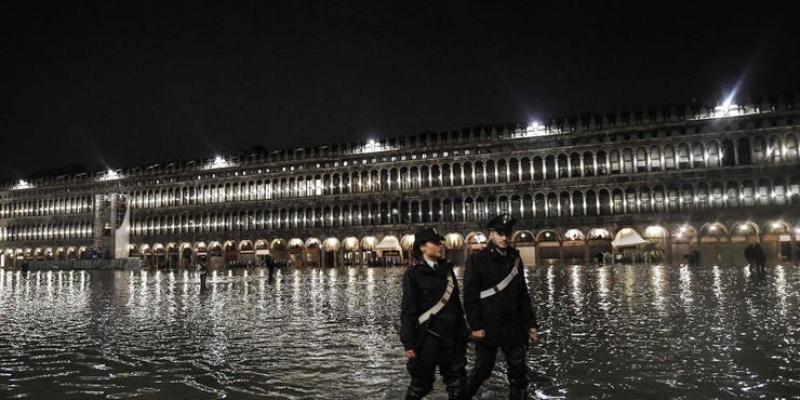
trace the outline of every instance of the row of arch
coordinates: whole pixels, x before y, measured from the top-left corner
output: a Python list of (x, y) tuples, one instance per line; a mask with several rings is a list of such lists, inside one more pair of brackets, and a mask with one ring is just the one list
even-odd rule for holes
[(132, 222), (132, 235), (137, 236), (154, 236), (174, 234), (193, 234), (207, 232), (235, 232), (274, 229), (313, 228), (383, 225), (414, 223), (479, 221), (500, 213), (510, 213), (522, 220), (539, 220), (556, 217), (611, 215), (636, 213), (677, 212), (689, 210), (741, 207), (800, 205), (800, 178), (796, 177), (789, 181), (775, 180), (716, 181), (677, 185), (634, 186), (623, 188), (577, 190), (479, 196), (449, 199), (386, 201), (360, 204), (257, 210), (241, 210), (237, 212), (148, 216)]
[(93, 196), (89, 195), (83, 196), (75, 196), (37, 199), (0, 203), (0, 218), (7, 218), (31, 216), (41, 216), (65, 214), (73, 214), (89, 212), (93, 211), (94, 207)]
[(561, 152), (530, 157), (517, 157), (448, 163), (420, 163), (406, 167), (363, 170), (339, 173), (307, 174), (270, 179), (255, 179), (246, 181), (134, 191), (132, 195), (133, 207), (149, 208), (285, 198), (308, 197), (326, 195), (417, 189), (421, 188), (484, 185), (579, 177), (585, 177), (698, 168), (714, 168), (739, 165), (788, 162), (800, 160), (797, 132), (778, 135), (731, 138), (716, 140), (686, 142), (675, 144), (639, 146), (587, 151)]
[(13, 226), (4, 227), (0, 226), (0, 241), (27, 241), (50, 240), (66, 240), (88, 238), (92, 238), (94, 231), (93, 222), (65, 222), (61, 223), (50, 223), (41, 225)]
[[(573, 247), (577, 245), (600, 245), (608, 248), (612, 240), (627, 231), (635, 231), (643, 238), (663, 249), (667, 245), (744, 242), (756, 238), (760, 241), (778, 241), (790, 234), (794, 241), (800, 240), (800, 224), (793, 225), (782, 220), (768, 220), (761, 223), (750, 221), (740, 221), (727, 224), (718, 221), (695, 225), (686, 223), (682, 224), (662, 225), (658, 224), (633, 227), (623, 226), (612, 230), (602, 227), (530, 230), (517, 230), (512, 235), (512, 241), (517, 247), (532, 246), (551, 246)], [(341, 238), (333, 237), (282, 238), (278, 237), (270, 239), (220, 240), (185, 242), (162, 242), (131, 244), (129, 250), (131, 257), (189, 259), (196, 256), (222, 257), (227, 260), (237, 260), (245, 256), (254, 256), (269, 254), (279, 260), (299, 255), (306, 256), (308, 251), (336, 255), (375, 253), (378, 249), (378, 244), (387, 241), (398, 244), (407, 257), (414, 242), (414, 234), (403, 235), (370, 235), (361, 237), (349, 236)], [(8, 248), (0, 252), (11, 258), (35, 260), (64, 260), (85, 258), (88, 254), (86, 246), (59, 246), (61, 247)], [(464, 232), (449, 232), (445, 234), (444, 246), (450, 253), (480, 249), (487, 241), (487, 235), (480, 231)]]

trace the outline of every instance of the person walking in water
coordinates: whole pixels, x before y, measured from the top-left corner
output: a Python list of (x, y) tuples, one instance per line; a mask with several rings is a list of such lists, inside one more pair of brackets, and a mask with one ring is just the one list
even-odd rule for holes
[(764, 272), (766, 263), (766, 256), (762, 248), (758, 242), (754, 241), (749, 244), (745, 249), (745, 256), (749, 265), (757, 271), (760, 272)]
[(466, 381), (466, 353), (467, 331), (459, 295), (459, 288), (451, 262), (443, 257), (442, 237), (435, 229), (429, 228), (416, 231), (413, 247), (416, 262), (406, 270), (403, 279), (402, 289), (400, 338), (405, 350), (404, 355), (407, 360), (407, 370), (412, 377), (405, 396), (405, 400), (420, 399), (432, 391), (435, 378), (435, 370), (437, 366), (447, 390), (449, 400), (459, 400), (463, 398), (464, 388)]
[(490, 242), (483, 250), (470, 256), (467, 261), (464, 278), (464, 305), (472, 340), (475, 342), (475, 364), (469, 376), (466, 391), (465, 398), (469, 399), (476, 394), (481, 385), (492, 374), (498, 349), (503, 351), (507, 365), (507, 375), (509, 382), (509, 399), (523, 399), (527, 397), (528, 377), (528, 368), (526, 361), (529, 339), (537, 341), (539, 327), (531, 302), (519, 252), (509, 242), (515, 219), (508, 214), (501, 214), (489, 221), (487, 226)]
[(273, 258), (269, 255), (265, 255), (264, 260), (265, 264), (268, 269), (268, 283), (273, 283), (274, 281), (274, 277), (276, 266), (276, 264)]
[(200, 288), (203, 292), (206, 288), (206, 283), (208, 272), (208, 267), (204, 259), (201, 258), (199, 264), (200, 286), (201, 284)]

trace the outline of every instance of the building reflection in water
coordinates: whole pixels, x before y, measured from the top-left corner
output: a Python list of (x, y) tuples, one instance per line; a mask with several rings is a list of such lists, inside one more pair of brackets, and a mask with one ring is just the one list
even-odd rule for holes
[[(113, 399), (146, 387), (154, 397), (208, 398), (246, 396), (273, 398), (305, 397), (316, 398), (399, 398), (407, 381), (396, 331), (403, 269), (344, 267), (337, 269), (284, 269), (271, 284), (264, 269), (212, 273), (208, 289), (201, 293), (197, 271), (34, 272), (2, 271), (0, 278), (0, 360), (0, 388), (7, 397), (48, 398), (48, 394), (70, 392), (81, 398), (96, 392)], [(800, 268), (780, 265), (760, 274), (746, 268), (624, 265), (599, 267), (578, 266), (530, 268), (525, 272), (543, 331), (548, 332), (530, 353), (540, 397), (608, 397), (645, 398), (654, 391), (673, 398), (791, 397), (799, 384), (784, 378), (799, 371), (800, 343), (794, 339), (800, 315)], [(484, 398), (503, 394), (506, 383), (500, 375), (489, 380)], [(464, 268), (455, 269), (460, 280)]]
[(692, 277), (692, 272), (688, 265), (681, 265), (679, 268), (680, 296), (680, 300), (682, 305), (686, 308), (691, 306), (693, 302)]
[(610, 266), (602, 266), (597, 269), (597, 286), (599, 302), (598, 305), (601, 310), (607, 315), (610, 310), (611, 304), (609, 300), (611, 280)]

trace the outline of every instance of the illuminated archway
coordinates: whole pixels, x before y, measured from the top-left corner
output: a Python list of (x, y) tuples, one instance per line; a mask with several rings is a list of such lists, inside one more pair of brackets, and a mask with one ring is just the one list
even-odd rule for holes
[(307, 239), (304, 244), (305, 250), (305, 265), (312, 267), (319, 267), (321, 264), (321, 241), (317, 238), (312, 237)]
[(792, 253), (794, 244), (791, 237), (795, 233), (790, 224), (782, 220), (771, 220), (765, 222), (762, 226), (762, 245), (769, 261), (770, 262), (779, 263), (792, 260), (793, 255)]
[(345, 238), (342, 243), (342, 246), (344, 250), (344, 261), (345, 265), (350, 266), (359, 264), (361, 262), (359, 258), (360, 240), (355, 237), (351, 236)]
[(539, 262), (552, 263), (556, 261), (561, 261), (563, 258), (563, 253), (561, 243), (561, 237), (557, 231), (550, 229), (542, 229), (536, 235), (536, 257)]
[(305, 265), (304, 260), (304, 241), (299, 238), (292, 238), (287, 242), (288, 256), (289, 262), (294, 266), (298, 267), (302, 267)]
[(334, 237), (327, 237), (322, 243), (322, 251), (321, 266), (326, 267), (333, 267), (338, 266), (339, 262), (339, 252), (342, 246), (342, 245), (338, 238)]
[(277, 238), (272, 240), (270, 244), (270, 254), (274, 260), (279, 261), (284, 261), (288, 260), (289, 253), (288, 252), (288, 248), (286, 240), (281, 238)]
[(377, 238), (373, 236), (366, 236), (361, 239), (360, 247), (362, 251), (362, 262), (368, 266), (377, 265), (378, 261), (377, 258), (377, 254), (375, 251), (375, 247), (378, 243)]
[(588, 262), (588, 249), (586, 237), (583, 231), (575, 228), (572, 228), (565, 231), (563, 235), (563, 239), (561, 243), (562, 248), (561, 251), (564, 259), (569, 260), (572, 262), (577, 263)]
[(238, 260), (238, 247), (235, 241), (229, 240), (224, 242), (223, 247), (224, 255), (224, 259), (225, 263), (234, 262)]

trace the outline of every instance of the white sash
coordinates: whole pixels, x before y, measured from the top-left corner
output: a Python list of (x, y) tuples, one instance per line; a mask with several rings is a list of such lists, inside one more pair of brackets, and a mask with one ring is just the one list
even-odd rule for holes
[(449, 300), (454, 290), (454, 284), (451, 273), (447, 278), (447, 286), (445, 291), (442, 297), (438, 302), (425, 312), (418, 317), (418, 323), (422, 324), (442, 310)]
[(518, 268), (520, 259), (518, 256), (513, 267), (509, 273), (504, 279), (494, 286), (488, 289), (484, 290), (480, 292), (480, 298), (482, 299), (490, 297), (501, 291), (507, 287), (518, 273)]

